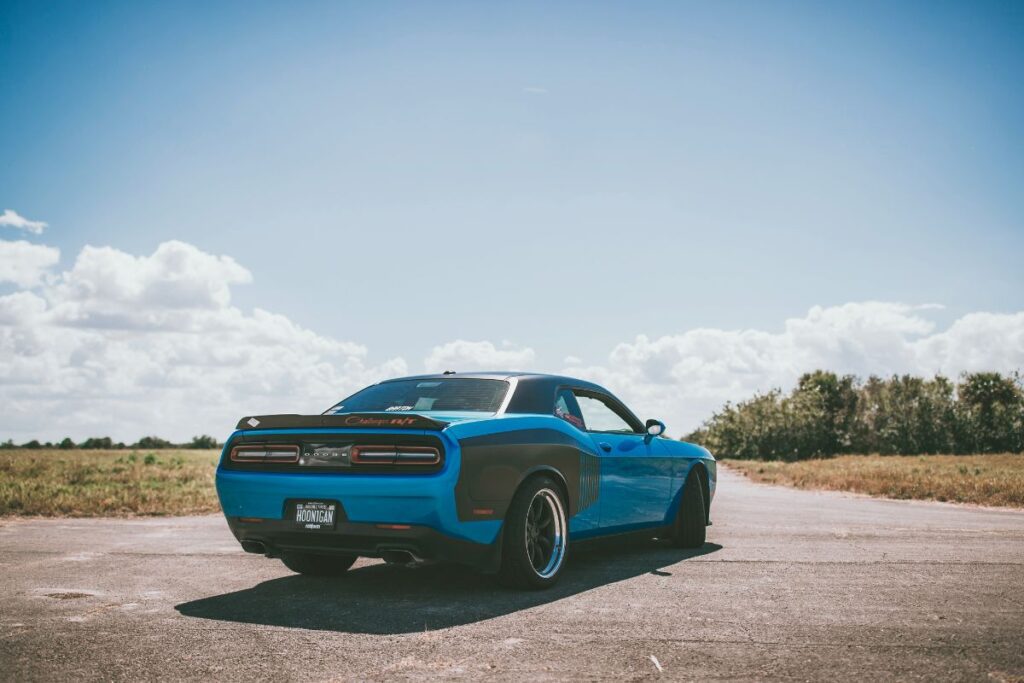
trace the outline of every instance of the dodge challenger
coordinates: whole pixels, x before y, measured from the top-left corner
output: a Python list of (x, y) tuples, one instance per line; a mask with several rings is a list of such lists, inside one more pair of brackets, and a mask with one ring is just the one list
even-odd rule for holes
[(324, 577), (342, 574), (361, 556), (409, 565), (439, 560), (469, 564), (514, 586), (543, 589), (558, 580), (572, 546), (602, 537), (627, 534), (664, 538), (682, 548), (702, 547), (716, 486), (716, 460), (701, 446), (665, 438), (665, 424), (653, 418), (642, 423), (621, 401), (597, 384), (562, 376), (501, 372), (463, 374), (447, 373), (385, 380), (349, 396), (320, 415), (259, 415), (243, 417), (225, 444), (216, 475), (217, 490), (229, 527), (245, 551), (281, 559), (290, 570)]

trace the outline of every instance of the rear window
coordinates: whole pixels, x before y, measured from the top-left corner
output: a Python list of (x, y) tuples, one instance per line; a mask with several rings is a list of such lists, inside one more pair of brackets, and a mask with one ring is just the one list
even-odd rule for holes
[(326, 414), (361, 412), (398, 412), (402, 411), (421, 412), (441, 411), (460, 412), (497, 412), (509, 388), (508, 382), (501, 380), (462, 378), (447, 378), (423, 380), (400, 380), (385, 382), (369, 387), (345, 399), (328, 410)]

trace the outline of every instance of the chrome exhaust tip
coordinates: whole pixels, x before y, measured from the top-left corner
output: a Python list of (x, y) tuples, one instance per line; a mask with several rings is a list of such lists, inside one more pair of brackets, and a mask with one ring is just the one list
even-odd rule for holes
[(423, 564), (425, 561), (408, 550), (402, 549), (389, 549), (381, 551), (381, 557), (386, 563), (407, 566), (411, 567), (419, 564)]
[(266, 554), (266, 546), (262, 541), (254, 540), (242, 540), (241, 545), (242, 549), (247, 553), (262, 554)]

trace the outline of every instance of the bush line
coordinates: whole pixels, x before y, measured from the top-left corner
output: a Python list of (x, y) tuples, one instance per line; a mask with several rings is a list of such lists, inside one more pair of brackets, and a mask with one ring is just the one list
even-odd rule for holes
[(192, 437), (191, 442), (176, 444), (155, 436), (147, 436), (132, 444), (127, 445), (122, 442), (115, 442), (109, 437), (101, 437), (89, 438), (77, 444), (71, 438), (66, 438), (58, 443), (47, 442), (42, 443), (35, 439), (20, 445), (15, 444), (10, 439), (0, 444), (0, 449), (51, 449), (72, 450), (76, 449), (95, 450), (148, 449), (190, 449), (199, 450), (218, 449), (224, 446), (213, 437), (208, 435), (201, 435)]
[(685, 439), (704, 445), (720, 458), (796, 461), (844, 454), (873, 453), (887, 455), (998, 453), (1024, 453), (1024, 385), (1020, 371), (1006, 376), (993, 372), (965, 373), (957, 384), (942, 376), (927, 379), (906, 375), (883, 379), (873, 376), (863, 383), (853, 375), (839, 376), (832, 372), (820, 370), (802, 375), (796, 387), (786, 396), (778, 388), (734, 405), (729, 403)]

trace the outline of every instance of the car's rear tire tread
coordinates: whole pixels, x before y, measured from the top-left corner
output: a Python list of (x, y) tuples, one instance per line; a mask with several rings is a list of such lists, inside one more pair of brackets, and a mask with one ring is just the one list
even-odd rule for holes
[(672, 540), (677, 547), (686, 548), (699, 548), (704, 545), (706, 538), (706, 511), (703, 498), (703, 487), (699, 479), (701, 475), (696, 469), (692, 469), (686, 479), (679, 508), (673, 525)]
[(320, 555), (308, 553), (292, 552), (282, 553), (281, 559), (285, 566), (294, 572), (308, 576), (339, 576), (344, 575), (357, 559), (357, 555)]
[[(534, 569), (529, 556), (525, 541), (527, 516), (535, 495), (544, 488), (553, 491), (561, 501), (563, 510), (567, 510), (568, 506), (561, 489), (551, 477), (539, 476), (526, 481), (515, 494), (508, 509), (503, 527), (501, 563), (497, 576), (498, 581), (505, 586), (516, 588), (541, 589), (552, 586), (558, 579), (568, 557), (569, 546), (567, 538), (561, 565), (551, 577), (541, 577)], [(567, 514), (563, 521), (568, 530)]]

